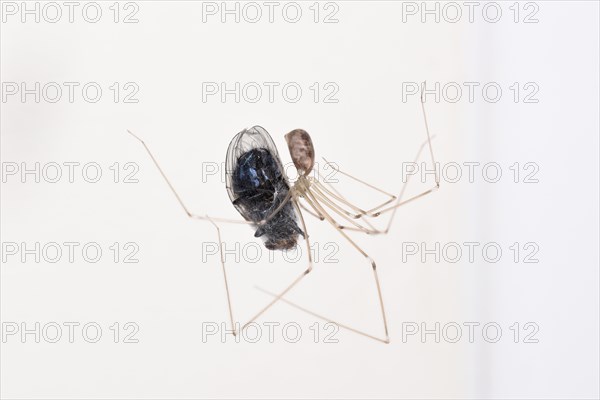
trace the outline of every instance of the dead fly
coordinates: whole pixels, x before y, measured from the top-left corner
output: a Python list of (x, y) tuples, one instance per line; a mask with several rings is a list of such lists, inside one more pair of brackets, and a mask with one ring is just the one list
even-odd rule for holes
[[(292, 186), (285, 174), (277, 149), (271, 137), (265, 129), (257, 125), (239, 133), (233, 138), (227, 150), (226, 163), (226, 185), (230, 199), (245, 221), (232, 220), (192, 214), (183, 202), (162, 170), (147, 145), (139, 137), (128, 131), (133, 136), (141, 142), (186, 213), (188, 217), (208, 221), (215, 227), (217, 232), (231, 324), (235, 335), (236, 333), (224, 260), (220, 230), (217, 223), (239, 223), (251, 225), (255, 231), (254, 236), (263, 238), (265, 246), (272, 250), (286, 250), (296, 247), (300, 236), (304, 238), (307, 250), (308, 264), (306, 270), (277, 295), (240, 329), (243, 329), (259, 317), (279, 300), (306, 311), (283, 298), (287, 293), (312, 271), (313, 267), (309, 238), (302, 210), (329, 224), (363, 256), (367, 259), (372, 270), (377, 291), (385, 335), (382, 339), (340, 324), (336, 325), (382, 342), (389, 343), (386, 315), (375, 261), (345, 233), (349, 230), (370, 234), (384, 234), (388, 232), (397, 208), (439, 188), (439, 178), (436, 170), (434, 187), (403, 201), (404, 186), (397, 197), (337, 168), (325, 160), (327, 164), (340, 173), (368, 188), (384, 194), (388, 197), (386, 201), (371, 209), (365, 210), (350, 202), (331, 185), (323, 180), (317, 171), (310, 177), (315, 161), (315, 151), (309, 134), (301, 129), (294, 130), (285, 135), (291, 157), (298, 173), (297, 179)], [(424, 105), (423, 95), (421, 95), (421, 105), (425, 126), (426, 140), (419, 150), (415, 162), (426, 145), (428, 146), (432, 164), (435, 165)], [(392, 212), (385, 231), (376, 229), (368, 220)], [(329, 322), (335, 322), (316, 314), (308, 312)]]

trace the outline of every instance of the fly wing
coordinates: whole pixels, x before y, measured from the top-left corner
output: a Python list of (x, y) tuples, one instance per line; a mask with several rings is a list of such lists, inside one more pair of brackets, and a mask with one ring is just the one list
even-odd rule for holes
[(229, 197), (231, 201), (243, 217), (247, 220), (253, 219), (247, 214), (247, 210), (237, 204), (238, 197), (233, 188), (233, 176), (238, 165), (238, 161), (241, 156), (254, 149), (266, 149), (273, 157), (283, 175), (283, 167), (277, 149), (273, 140), (269, 133), (263, 128), (258, 125), (240, 132), (231, 140), (227, 151), (225, 167), (226, 169), (226, 186)]

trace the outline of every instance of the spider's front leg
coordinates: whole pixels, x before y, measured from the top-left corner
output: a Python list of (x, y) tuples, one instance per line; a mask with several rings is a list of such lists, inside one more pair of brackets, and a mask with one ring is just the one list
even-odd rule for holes
[(261, 221), (255, 224), (255, 222), (213, 217), (206, 215), (200, 215), (191, 213), (179, 195), (162, 169), (150, 149), (142, 139), (128, 130), (126, 131), (141, 143), (174, 195), (184, 211), (189, 218), (207, 221), (213, 225), (217, 234), (219, 246), (220, 261), (222, 268), (228, 305), (229, 317), (232, 328), (232, 333), (237, 336), (237, 332), (232, 310), (232, 305), (225, 264), (223, 248), (223, 243), (220, 228), (216, 222), (255, 225), (262, 225), (272, 219), (274, 215), (278, 213), (287, 202), (291, 201), (296, 209), (300, 218), (306, 241), (308, 258), (308, 268), (297, 278), (279, 295), (256, 314), (252, 319), (242, 326), (243, 329), (259, 317), (278, 301), (298, 283), (305, 276), (312, 271), (313, 264), (308, 233), (303, 216), (297, 202), (293, 188), (288, 193), (280, 205)]
[[(387, 321), (382, 293), (376, 265), (375, 261), (354, 241), (342, 230), (334, 218), (330, 215), (309, 186), (304, 193), (304, 198), (311, 207), (337, 230), (339, 234), (343, 236), (359, 253), (367, 259), (372, 269), (377, 291), (378, 298), (385, 336), (383, 339), (369, 334), (348, 326), (339, 323), (331, 319), (323, 317), (317, 314), (307, 310), (285, 299), (281, 299), (290, 305), (307, 312), (312, 315), (330, 322), (334, 323), (338, 326), (372, 339), (385, 343), (389, 343), (389, 338)], [(277, 297), (280, 298), (286, 293), (283, 293)]]
[(229, 316), (233, 334), (236, 335), (236, 332), (234, 322), (231, 299), (223, 253), (221, 232), (217, 222), (241, 224), (251, 224), (250, 222), (223, 218), (211, 217), (206, 214), (202, 216), (190, 212), (183, 201), (160, 166), (150, 149), (142, 139), (127, 129), (127, 132), (141, 143), (176, 198), (187, 216), (192, 219), (208, 221), (215, 229), (217, 234), (219, 246), (220, 260), (223, 274), (228, 306)]
[[(404, 199), (405, 190), (410, 179), (410, 176), (404, 181), (399, 194), (395, 196), (365, 181), (360, 179), (349, 173), (343, 171), (325, 159), (325, 163), (339, 173), (371, 189), (387, 195), (389, 199), (383, 203), (366, 211), (352, 203), (343, 196), (330, 184), (324, 181), (316, 180), (314, 186), (314, 193), (324, 205), (347, 220), (350, 217), (357, 219), (365, 217), (378, 217), (386, 213), (392, 211), (385, 230), (376, 229), (369, 223), (365, 221), (367, 227), (361, 226), (351, 222), (353, 226), (339, 225), (340, 229), (359, 231), (369, 234), (387, 234), (391, 228), (397, 209), (434, 191), (440, 187), (440, 180), (434, 157), (433, 148), (431, 142), (434, 137), (430, 135), (428, 123), (425, 109), (423, 96), (421, 96), (421, 106), (424, 122), (426, 136), (426, 140), (422, 143), (414, 159), (413, 163), (417, 163), (424, 149), (428, 147), (431, 162), (434, 168), (435, 174), (435, 182), (434, 186), (422, 192), (407, 199)], [(349, 207), (351, 211), (343, 210), (343, 206)]]
[(178, 202), (188, 217), (193, 219), (204, 220), (213, 222), (220, 222), (242, 224), (252, 224), (252, 222), (224, 218), (214, 217), (210, 217), (207, 215), (201, 215), (190, 212), (188, 208), (183, 201), (162, 169), (150, 149), (147, 145), (144, 140), (139, 137), (129, 130), (127, 130), (128, 133), (141, 143), (144, 148), (165, 181), (176, 198)]
[(278, 295), (273, 295), (274, 299), (264, 307), (245, 324), (242, 326), (241, 331), (242, 330), (261, 316), (271, 307), (280, 300), (305, 277), (313, 270), (313, 261), (311, 252), (309, 235), (304, 218), (297, 199), (297, 196), (294, 192), (294, 187), (290, 191), (292, 194), (290, 198), (298, 214), (303, 230), (305, 234), (304, 237), (306, 244), (308, 263), (307, 269), (304, 271), (296, 278), (282, 291)]

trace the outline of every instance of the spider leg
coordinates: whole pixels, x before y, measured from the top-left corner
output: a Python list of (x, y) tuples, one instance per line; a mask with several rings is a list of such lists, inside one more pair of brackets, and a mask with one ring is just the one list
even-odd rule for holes
[[(391, 203), (395, 200), (400, 201), (403, 197), (407, 184), (411, 177), (410, 174), (402, 185), (399, 195), (395, 196), (388, 193), (380, 189), (374, 187), (348, 173), (343, 171), (336, 166), (335, 169), (342, 174), (362, 183), (366, 184), (387, 195), (391, 198), (367, 211), (363, 211), (362, 209), (355, 205), (346, 198), (332, 185), (325, 180), (317, 180), (313, 182), (320, 187), (322, 191), (356, 211), (359, 214), (354, 218), (359, 218), (364, 215), (373, 217), (376, 211)], [(417, 163), (425, 147), (428, 143), (428, 139), (421, 144), (415, 157), (413, 163)], [(324, 158), (323, 159), (327, 164), (332, 164)], [(431, 136), (432, 141), (436, 136)], [(317, 172), (318, 176), (322, 175)], [(335, 195), (331, 192), (335, 192)]]
[(282, 297), (286, 293), (290, 290), (305, 276), (312, 270), (313, 266), (312, 258), (309, 241), (304, 219), (296, 200), (293, 195), (294, 193), (293, 188), (289, 190), (288, 194), (269, 216), (257, 223), (250, 221), (245, 221), (211, 217), (205, 214), (204, 216), (191, 213), (160, 166), (157, 160), (148, 146), (142, 139), (130, 131), (126, 131), (141, 143), (169, 187), (184, 211), (189, 218), (208, 221), (215, 227), (219, 240), (219, 247), (220, 259), (224, 278), (228, 304), (229, 315), (233, 334), (237, 334), (233, 320), (233, 316), (231, 300), (224, 259), (220, 229), (216, 222), (233, 223), (255, 225), (261, 225), (265, 223), (280, 211), (287, 202), (291, 200), (296, 208), (300, 217), (304, 232), (305, 232), (308, 254), (308, 268), (293, 282), (288, 287), (279, 297), (275, 299), (265, 307), (240, 329), (243, 329), (266, 311)]
[[(365, 219), (356, 219), (350, 214), (340, 206), (330, 199), (323, 193), (319, 191), (317, 187), (313, 186), (311, 187), (314, 188), (313, 196), (325, 206), (332, 210), (334, 212), (352, 225), (352, 227), (337, 224), (340, 229), (347, 229), (360, 231), (369, 234), (374, 233), (378, 233), (377, 229)], [(361, 222), (365, 224), (368, 226), (361, 225)]]
[[(385, 343), (389, 343), (389, 338), (387, 321), (380, 284), (375, 261), (359, 246), (341, 229), (335, 220), (325, 209), (319, 202), (311, 191), (309, 186), (305, 192), (306, 200), (310, 199), (309, 204), (319, 213), (324, 216), (327, 221), (362, 255), (368, 260), (371, 265), (376, 286), (385, 335), (385, 339), (376, 339)], [(351, 331), (360, 333), (365, 336), (373, 338), (373, 336), (362, 332), (350, 327)], [(348, 328), (347, 326), (338, 324), (341, 327)], [(280, 299), (285, 293), (284, 293), (277, 298)]]
[[(329, 166), (337, 172), (347, 177), (389, 197), (390, 198), (383, 203), (371, 209), (373, 210), (382, 207), (396, 200), (396, 196), (385, 191), (340, 169), (338, 166), (333, 164), (323, 157), (325, 164)], [(342, 202), (360, 214), (358, 215), (365, 215), (369, 211), (365, 211), (347, 200), (345, 198), (336, 188), (324, 179), (317, 179), (316, 181), (321, 188), (331, 196)], [(322, 176), (317, 170), (317, 177), (322, 178)]]
[(160, 166), (158, 162), (145, 142), (139, 137), (128, 130), (127, 132), (139, 141), (143, 146), (169, 187), (188, 217), (193, 219), (204, 220), (212, 224), (216, 230), (218, 239), (220, 259), (224, 280), (228, 306), (229, 317), (232, 328), (233, 334), (236, 335), (236, 332), (234, 323), (231, 299), (223, 253), (223, 242), (221, 236), (221, 231), (216, 222), (244, 224), (251, 224), (247, 221), (245, 221), (221, 218), (216, 218), (205, 215), (203, 216), (191, 213), (184, 203), (181, 198)]
[[(385, 230), (375, 230), (364, 233), (378, 233), (387, 234), (391, 228), (397, 209), (436, 190), (440, 187), (439, 175), (437, 170), (432, 146), (431, 142), (434, 137), (430, 133), (424, 102), (424, 90), (421, 91), (421, 106), (426, 135), (426, 140), (420, 147), (414, 160), (416, 164), (426, 146), (428, 147), (431, 161), (434, 167), (435, 177), (435, 185), (429, 189), (424, 191), (405, 200), (403, 200), (405, 190), (410, 177), (409, 175), (402, 186), (399, 196), (394, 196), (352, 175), (342, 171), (336, 167), (332, 167), (344, 175), (373, 189), (392, 197), (393, 198), (367, 211), (363, 211), (346, 199), (331, 185), (325, 182), (329, 188), (334, 190), (338, 195), (333, 194), (324, 184), (317, 180), (315, 181), (315, 189), (319, 188), (330, 196), (358, 212), (358, 214), (354, 217), (359, 218), (363, 216), (374, 217), (378, 217), (383, 214), (392, 211)], [(362, 229), (358, 229), (351, 227), (342, 227), (342, 229), (365, 231)], [(384, 207), (395, 200), (397, 201), (392, 206)], [(333, 165), (325, 159), (326, 164)], [(424, 81), (423, 86), (426, 86)]]
[(207, 215), (200, 215), (191, 213), (184, 203), (172, 184), (160, 166), (157, 160), (154, 156), (150, 149), (145, 142), (145, 141), (130, 131), (128, 129), (127, 132), (141, 143), (162, 176), (184, 211), (189, 218), (209, 221), (216, 222), (235, 223), (240, 224), (253, 224), (249, 221), (244, 221), (231, 219), (210, 217)]
[(235, 337), (237, 333), (235, 327), (233, 315), (231, 299), (226, 270), (224, 256), (223, 247), (223, 243), (219, 226), (209, 217), (207, 217), (210, 223), (215, 227), (217, 234), (218, 240), (220, 261), (225, 285), (225, 289), (227, 298), (228, 308), (230, 323), (232, 328), (231, 331)]
[(264, 307), (247, 322), (242, 326), (241, 330), (242, 330), (258, 318), (277, 302), (287, 293), (294, 287), (306, 276), (312, 271), (313, 267), (313, 263), (310, 246), (310, 241), (304, 218), (301, 211), (296, 198), (293, 195), (292, 202), (298, 213), (301, 222), (302, 228), (305, 233), (306, 246), (308, 257), (308, 268), (281, 292), (269, 303)]
[[(397, 208), (410, 202), (426, 195), (437, 189), (438, 185), (404, 201), (404, 193), (411, 176), (409, 175), (403, 184), (398, 196), (381, 204), (378, 206), (362, 213), (354, 214), (344, 211), (345, 214), (357, 219), (365, 216), (374, 218), (390, 211), (394, 210), (387, 224), (386, 229), (377, 229), (363, 218), (362, 220), (371, 228), (366, 230), (361, 228), (341, 225), (340, 229), (363, 232), (369, 234), (387, 234), (391, 227), (395, 213)], [(334, 199), (343, 204), (347, 205), (355, 210), (360, 209), (344, 197), (332, 185), (328, 185), (330, 190), (326, 190), (322, 182), (314, 180), (314, 191), (325, 197), (329, 194), (329, 203), (334, 203)], [(423, 150), (428, 143), (426, 140), (420, 147), (413, 162), (416, 163), (420, 157)], [(393, 201), (396, 200), (395, 204), (386, 208), (381, 209)], [(332, 197), (330, 189), (336, 192), (337, 196)], [(338, 205), (340, 209), (342, 208)]]
[(358, 219), (367, 214), (367, 212), (359, 208), (348, 201), (340, 195), (336, 194), (329, 190), (322, 184), (317, 180), (311, 182), (314, 192), (319, 195), (324, 197), (328, 196), (332, 201), (335, 200), (352, 208), (357, 213), (355, 214), (350, 212), (341, 207), (338, 207), (339, 211), (346, 215), (348, 217), (354, 219)]
[[(323, 320), (326, 322), (333, 323), (339, 327), (374, 340), (379, 341), (383, 343), (389, 343), (389, 340), (385, 340), (361, 331), (344, 324), (342, 324), (331, 319), (316, 313), (290, 301), (285, 298), (282, 298), (279, 300), (285, 303), (306, 313)], [(276, 296), (275, 294), (257, 286), (254, 287), (259, 290), (267, 294), (272, 296)]]
[(325, 219), (322, 215), (318, 215), (318, 214), (311, 210), (299, 201), (298, 202), (299, 206), (305, 211), (312, 215), (316, 218), (322, 221)]

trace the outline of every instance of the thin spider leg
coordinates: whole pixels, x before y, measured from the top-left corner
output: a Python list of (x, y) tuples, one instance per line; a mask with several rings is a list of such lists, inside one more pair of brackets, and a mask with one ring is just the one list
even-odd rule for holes
[[(360, 218), (364, 215), (369, 216), (368, 214), (356, 215), (351, 214), (340, 205), (335, 202), (334, 199), (329, 198), (326, 193), (331, 193), (318, 181), (313, 179), (311, 188), (315, 191), (312, 193), (318, 197), (335, 212), (351, 223), (354, 227), (342, 225), (337, 226), (341, 229), (344, 229), (356, 231), (361, 231), (368, 234), (378, 234), (383, 232), (378, 229), (366, 219), (362, 217), (361, 222), (368, 226), (366, 227), (362, 226), (356, 220)], [(331, 188), (336, 191), (344, 204), (351, 204), (336, 190)], [(341, 214), (352, 217), (355, 220), (350, 220)], [(393, 199), (383, 203), (383, 205), (388, 204), (396, 198)], [(322, 192), (321, 189), (325, 189)]]
[[(377, 217), (381, 214), (398, 208), (398, 207), (425, 195), (426, 194), (430, 193), (430, 191), (426, 191), (426, 192), (404, 201), (402, 201), (406, 187), (411, 176), (409, 175), (403, 185), (397, 199), (397, 203), (393, 206), (387, 208), (376, 212), (377, 208), (375, 208), (367, 212), (364, 216), (371, 217)], [(367, 219), (363, 218), (361, 220), (371, 228), (367, 230), (350, 226), (339, 225), (340, 229), (363, 232), (369, 234), (388, 234), (392, 222), (394, 217), (390, 217), (385, 230), (375, 228), (372, 224), (369, 223)], [(422, 144), (414, 160), (414, 164), (418, 161), (424, 148), (429, 143), (425, 140)], [(339, 196), (348, 202), (336, 189), (329, 185), (331, 189), (336, 191)], [(390, 200), (377, 207), (379, 208), (391, 202)], [(317, 191), (314, 185), (313, 188), (317, 193)], [(324, 196), (324, 193), (320, 194)]]
[[(281, 298), (280, 301), (300, 310), (308, 314), (325, 321), (334, 324), (339, 327), (350, 331), (355, 333), (377, 341), (388, 344), (390, 340), (384, 340), (377, 337), (361, 331), (344, 324), (342, 324), (331, 319), (316, 313), (305, 308), (290, 301), (285, 298)], [(275, 294), (255, 285), (255, 288), (261, 291), (266, 294), (273, 296), (277, 296)]]
[[(421, 109), (423, 112), (423, 120), (425, 123), (425, 131), (427, 135), (427, 143), (429, 146), (429, 154), (431, 157), (431, 162), (433, 166), (435, 178), (435, 186), (405, 200), (402, 200), (402, 194), (404, 194), (404, 188), (406, 187), (406, 183), (403, 185), (402, 190), (397, 202), (393, 206), (383, 209), (371, 215), (377, 217), (386, 212), (393, 210), (392, 216), (391, 216), (385, 231), (387, 233), (390, 229), (395, 215), (398, 208), (424, 196), (440, 188), (440, 179), (433, 154), (433, 148), (431, 145), (431, 136), (429, 132), (429, 124), (427, 121), (427, 114), (425, 111), (425, 101), (423, 96), (425, 84), (423, 81), (423, 90), (421, 90)], [(417, 159), (421, 151), (420, 149)]]
[(338, 190), (330, 183), (328, 181), (318, 170), (319, 169), (315, 169), (316, 175), (316, 179), (326, 185), (329, 189), (333, 191), (339, 196), (343, 198), (345, 197), (339, 192), (341, 191)]
[(339, 225), (338, 227), (343, 230), (350, 231), (354, 231), (367, 234), (370, 235), (375, 235), (384, 233), (383, 231), (376, 228), (370, 229), (362, 229), (351, 226), (343, 225)]
[(191, 218), (210, 222), (215, 228), (217, 232), (221, 265), (222, 269), (228, 306), (229, 317), (234, 336), (236, 332), (234, 323), (231, 299), (227, 277), (224, 258), (223, 245), (220, 229), (216, 222), (244, 224), (248, 224), (251, 222), (245, 221), (210, 217), (207, 215), (203, 216), (191, 213), (188, 209), (164, 172), (149, 148), (143, 140), (129, 130), (126, 131), (139, 141), (143, 146), (169, 187), (188, 217)]
[[(411, 175), (409, 175), (403, 184), (399, 195), (397, 196), (390, 195), (382, 190), (378, 190), (392, 197), (390, 199), (364, 212), (360, 213), (360, 208), (349, 201), (332, 185), (326, 181), (320, 180), (316, 181), (316, 184), (325, 192), (332, 195), (331, 190), (337, 194), (336, 198), (353, 209), (359, 211), (359, 214), (374, 217), (378, 216), (376, 211), (393, 202), (394, 200), (401, 201), (407, 184), (410, 179)], [(416, 156), (414, 159), (413, 163), (416, 163), (420, 157), (423, 150), (429, 141), (425, 140), (420, 146)], [(342, 171), (337, 167), (335, 167), (337, 171), (360, 182), (365, 182), (347, 173)], [(322, 176), (317, 170), (318, 177)], [(431, 136), (432, 141), (436, 136)], [(324, 157), (323, 159), (328, 163), (329, 163)]]
[[(363, 222), (369, 227), (368, 229), (362, 228), (358, 228), (354, 226), (339, 225), (339, 229), (362, 232), (368, 234), (380, 234), (385, 232), (381, 230), (372, 225), (366, 218), (362, 218), (361, 222)], [(344, 200), (344, 204), (351, 204), (334, 186), (326, 182), (324, 182), (329, 188), (329, 189), (334, 191), (340, 198)], [(394, 195), (394, 197), (376, 207), (381, 207), (386, 205), (394, 201), (396, 198)], [(316, 181), (321, 185), (324, 181)], [(317, 176), (320, 177), (321, 176), (317, 170)], [(331, 199), (327, 199), (334, 203)], [(336, 205), (341, 208), (337, 203)], [(322, 194), (326, 197), (324, 193)]]
[(243, 326), (241, 329), (242, 330), (258, 318), (277, 302), (287, 293), (294, 287), (306, 276), (312, 271), (313, 267), (313, 262), (311, 253), (310, 244), (309, 234), (306, 227), (305, 221), (300, 208), (298, 204), (295, 195), (291, 200), (298, 213), (305, 236), (306, 245), (308, 257), (308, 268), (281, 292), (280, 294), (276, 295), (274, 299), (264, 307), (245, 324)]
[(235, 223), (240, 224), (250, 224), (253, 222), (246, 221), (222, 218), (209, 217), (208, 215), (204, 215), (204, 216), (191, 213), (184, 203), (179, 195), (162, 169), (150, 149), (142, 139), (130, 131), (128, 129), (127, 132), (141, 143), (150, 157), (179, 203), (188, 217), (193, 219), (206, 220), (211, 220), (214, 222)]
[[(334, 194), (333, 194), (321, 185), (318, 180), (313, 180), (311, 186), (315, 193), (323, 197), (327, 197), (326, 192), (330, 197), (331, 201), (336, 200), (343, 203), (344, 202), (341, 198)], [(353, 219), (357, 219), (361, 218), (361, 216), (366, 214), (366, 212), (359, 209), (359, 214), (354, 214), (344, 209), (338, 205), (338, 210), (348, 217)]]
[(323, 157), (322, 157), (326, 164), (327, 165), (328, 165), (337, 172), (338, 172), (364, 185), (390, 197), (395, 198), (395, 195), (392, 194), (369, 183), (356, 177), (341, 170), (335, 165)]
[(333, 211), (352, 224), (355, 227), (350, 227), (342, 225), (337, 225), (341, 229), (345, 229), (361, 231), (368, 234), (381, 232), (376, 228), (367, 220), (363, 218), (360, 221), (368, 226), (366, 227), (360, 224), (358, 220), (365, 214), (353, 214), (344, 209), (341, 205), (335, 202), (336, 199), (345, 204), (351, 204), (343, 198), (336, 197), (333, 199), (326, 195), (332, 193), (323, 187), (318, 180), (312, 180), (313, 185), (311, 186), (314, 191), (313, 194), (319, 198), (326, 205)]
[(394, 210), (402, 206), (422, 197), (439, 189), (439, 185), (436, 185), (429, 189), (425, 190), (425, 191), (413, 196), (406, 200), (398, 202), (394, 205), (384, 209), (376, 212), (372, 214), (370, 214), (370, 216), (375, 217), (377, 217), (392, 210)]
[[(389, 232), (398, 208), (402, 205), (432, 192), (440, 188), (440, 181), (437, 167), (436, 166), (433, 150), (431, 143), (433, 136), (430, 135), (429, 127), (424, 102), (424, 95), (426, 82), (423, 81), (421, 93), (421, 106), (427, 139), (431, 161), (434, 169), (435, 177), (435, 187), (424, 192), (405, 201), (402, 201), (402, 197), (404, 193), (408, 179), (403, 186), (397, 203), (394, 207), (386, 228), (385, 233)], [(416, 156), (416, 160), (418, 159), (423, 148), (423, 145)]]
[[(347, 212), (334, 202), (322, 193), (316, 187), (312, 186), (314, 190), (313, 195), (326, 206), (338, 215), (340, 216), (354, 226), (354, 229), (361, 231), (365, 233), (376, 233), (376, 228), (372, 225), (365, 219), (359, 220), (351, 218), (347, 217)], [(338, 224), (339, 229), (343, 229), (346, 227)], [(360, 224), (359, 221), (364, 223), (369, 226), (367, 227)]]
[(425, 108), (424, 103), (425, 105), (424, 95), (425, 91), (426, 81), (423, 81), (423, 87), (421, 93), (421, 106), (424, 123), (427, 136), (427, 138), (430, 154), (431, 160), (434, 167), (435, 176), (435, 180), (438, 187), (439, 187), (439, 180), (440, 182), (438, 171), (435, 167), (436, 164), (435, 161), (433, 150), (431, 143), (432, 137), (430, 134), (428, 122)]
[(330, 190), (334, 188), (330, 184), (330, 188), (328, 188), (322, 183), (317, 179), (311, 180), (311, 182), (314, 186), (321, 188), (319, 190), (324, 192), (328, 194), (332, 198), (346, 205), (356, 212), (356, 214), (352, 214), (348, 211), (347, 213), (356, 219), (367, 213), (366, 211), (356, 205), (355, 205), (348, 201), (342, 196), (338, 190)]
[[(380, 231), (379, 233), (387, 234), (391, 228), (395, 216), (398, 208), (437, 190), (440, 186), (439, 174), (436, 165), (431, 141), (435, 136), (430, 135), (429, 127), (424, 102), (424, 93), (425, 81), (421, 95), (421, 107), (424, 123), (426, 135), (426, 140), (420, 147), (415, 158), (415, 163), (417, 162), (425, 146), (429, 147), (429, 153), (434, 170), (435, 180), (435, 186), (407, 199), (403, 200), (405, 190), (410, 177), (410, 175), (403, 184), (400, 193), (397, 197), (396, 203), (392, 206), (380, 209), (388, 203), (381, 205), (366, 212), (364, 215), (371, 217), (377, 217), (385, 213), (392, 211), (385, 230)], [(385, 192), (349, 174), (342, 171), (337, 168), (336, 170), (345, 175), (379, 191)], [(349, 204), (354, 209), (359, 207)], [(339, 195), (336, 197), (343, 197)]]
[[(304, 196), (303, 198), (313, 209), (317, 213), (320, 215), (321, 215), (322, 219), (320, 220), (325, 220), (326, 218), (326, 217), (322, 215), (320, 209), (308, 196)], [(339, 224), (338, 226), (340, 226)]]
[[(350, 226), (342, 225), (338, 223), (337, 227), (340, 229), (347, 230), (356, 231), (368, 234), (376, 234), (383, 233), (377, 229), (365, 219), (360, 220), (370, 227), (368, 228), (357, 224), (356, 220), (351, 220), (344, 216), (338, 213), (338, 214), (348, 221), (354, 224), (356, 226)], [(319, 212), (317, 207), (314, 204), (307, 196), (303, 198), (315, 211)], [(322, 220), (325, 220), (325, 217), (318, 217)], [(310, 213), (314, 215), (313, 211)]]
[(224, 280), (227, 299), (229, 315), (233, 334), (235, 336), (237, 335), (236, 328), (234, 321), (231, 300), (230, 292), (227, 277), (224, 256), (223, 247), (223, 243), (219, 226), (209, 217), (207, 217), (209, 222), (214, 226), (217, 232), (219, 248), (220, 261), (222, 268), (223, 276)]
[(311, 199), (315, 207), (336, 230), (360, 253), (370, 262), (373, 272), (377, 290), (381, 313), (384, 326), (385, 336), (384, 342), (389, 343), (389, 338), (387, 320), (381, 290), (376, 264), (374, 260), (359, 246), (342, 230), (337, 226), (339, 225), (335, 220), (320, 204), (311, 191), (310, 186), (306, 190), (305, 195)]
[(358, 212), (358, 214), (354, 214), (353, 218), (357, 219), (366, 216), (372, 217), (370, 215), (373, 211), (385, 206), (397, 200), (397, 196), (393, 196), (389, 199), (382, 203), (366, 211), (355, 205), (347, 199), (336, 189), (331, 184), (317, 180), (314, 180), (313, 182), (317, 188), (318, 187), (320, 191), (324, 192), (335, 199), (349, 207)]
[(311, 210), (299, 201), (298, 202), (298, 203), (302, 209), (321, 221), (325, 219), (324, 218), (322, 215), (318, 215), (318, 214)]

